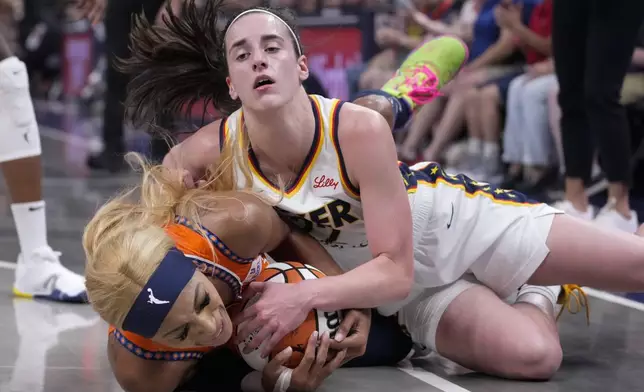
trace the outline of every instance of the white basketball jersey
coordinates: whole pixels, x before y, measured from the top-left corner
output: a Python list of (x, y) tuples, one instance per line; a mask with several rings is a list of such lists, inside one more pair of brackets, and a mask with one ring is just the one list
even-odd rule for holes
[[(399, 162), (401, 180), (408, 192), (412, 213), (414, 242), (415, 282), (409, 297), (404, 301), (379, 307), (382, 314), (392, 314), (427, 287), (437, 287), (454, 282), (470, 269), (474, 261), (488, 258), (498, 238), (518, 220), (530, 216), (525, 207), (533, 207), (538, 204), (513, 191), (504, 190), (474, 181), (462, 175), (447, 175), (437, 163), (422, 163), (411, 167)], [(374, 255), (369, 250), (359, 191), (349, 180), (338, 140), (339, 113), (343, 102), (312, 95), (310, 99), (316, 122), (315, 136), (304, 164), (296, 178), (288, 187), (280, 201), (281, 191), (262, 172), (253, 151), (249, 148), (247, 159), (252, 174), (253, 188), (256, 192), (265, 194), (279, 202), (276, 209), (286, 219), (319, 241), (343, 270), (350, 270), (372, 259)], [(243, 127), (243, 113), (239, 109), (221, 124), (220, 140), (238, 141)], [(238, 178), (244, 182), (243, 176), (238, 168)]]
[[(331, 254), (344, 269), (350, 269), (372, 258), (368, 248), (359, 191), (349, 182), (337, 139), (339, 111), (344, 102), (312, 95), (310, 99), (316, 122), (315, 136), (305, 162), (295, 180), (287, 187), (278, 207), (280, 214), (319, 241)], [(278, 186), (270, 181), (261, 171), (259, 164), (251, 149), (248, 155), (248, 162), (253, 178), (253, 189), (260, 193), (265, 193), (277, 200), (281, 194)], [(243, 113), (239, 110), (229, 116), (222, 128), (223, 137), (237, 139), (243, 126)], [(242, 182), (244, 178), (238, 172), (238, 176)]]

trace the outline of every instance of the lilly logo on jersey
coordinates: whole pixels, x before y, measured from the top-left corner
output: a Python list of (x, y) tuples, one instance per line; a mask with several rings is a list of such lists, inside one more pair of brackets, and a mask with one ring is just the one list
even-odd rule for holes
[(330, 177), (326, 177), (325, 175), (321, 175), (314, 178), (314, 182), (313, 187), (314, 189), (323, 188), (332, 188), (335, 190), (339, 184), (339, 182), (334, 179)]

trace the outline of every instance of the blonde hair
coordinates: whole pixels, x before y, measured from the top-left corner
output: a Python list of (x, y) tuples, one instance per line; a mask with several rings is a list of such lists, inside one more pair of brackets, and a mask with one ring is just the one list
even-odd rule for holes
[[(146, 283), (174, 243), (163, 227), (174, 222), (175, 217), (180, 214), (201, 226), (200, 214), (206, 211), (213, 211), (217, 200), (223, 198), (235, 198), (232, 194), (221, 194), (236, 190), (251, 193), (252, 177), (243, 153), (243, 144), (230, 141), (221, 141), (224, 146), (218, 163), (207, 170), (206, 180), (194, 189), (187, 189), (183, 183), (182, 174), (160, 165), (151, 165), (138, 154), (127, 154), (132, 166), (143, 170), (140, 184), (105, 203), (86, 226), (83, 236), (83, 245), (86, 256), (86, 286), (91, 305), (104, 320), (117, 327), (121, 327), (126, 315)], [(237, 189), (236, 162), (245, 181), (241, 189)]]

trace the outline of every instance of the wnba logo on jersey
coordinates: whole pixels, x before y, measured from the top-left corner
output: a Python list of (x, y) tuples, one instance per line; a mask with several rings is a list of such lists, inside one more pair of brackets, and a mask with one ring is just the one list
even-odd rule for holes
[(255, 280), (264, 269), (266, 265), (268, 265), (267, 261), (261, 255), (254, 260), (250, 269), (243, 283), (245, 285)]

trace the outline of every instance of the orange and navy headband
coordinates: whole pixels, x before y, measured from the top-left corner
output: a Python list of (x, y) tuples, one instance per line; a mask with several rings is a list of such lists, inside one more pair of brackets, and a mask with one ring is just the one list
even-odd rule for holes
[(142, 289), (128, 313), (122, 325), (122, 329), (139, 335), (146, 338), (152, 338), (157, 332), (181, 293), (191, 280), (196, 270), (196, 266), (180, 251), (173, 247), (168, 252)]
[(252, 8), (242, 12), (234, 18), (228, 26), (228, 29), (224, 33), (224, 42), (228, 32), (230, 28), (237, 20), (246, 15), (252, 13), (262, 13), (273, 16), (284, 24), (290, 33), (296, 45), (297, 51), (297, 55), (301, 56), (303, 53), (300, 43), (294, 30), (290, 27), (286, 21), (276, 14), (268, 10), (263, 9), (259, 8)]

